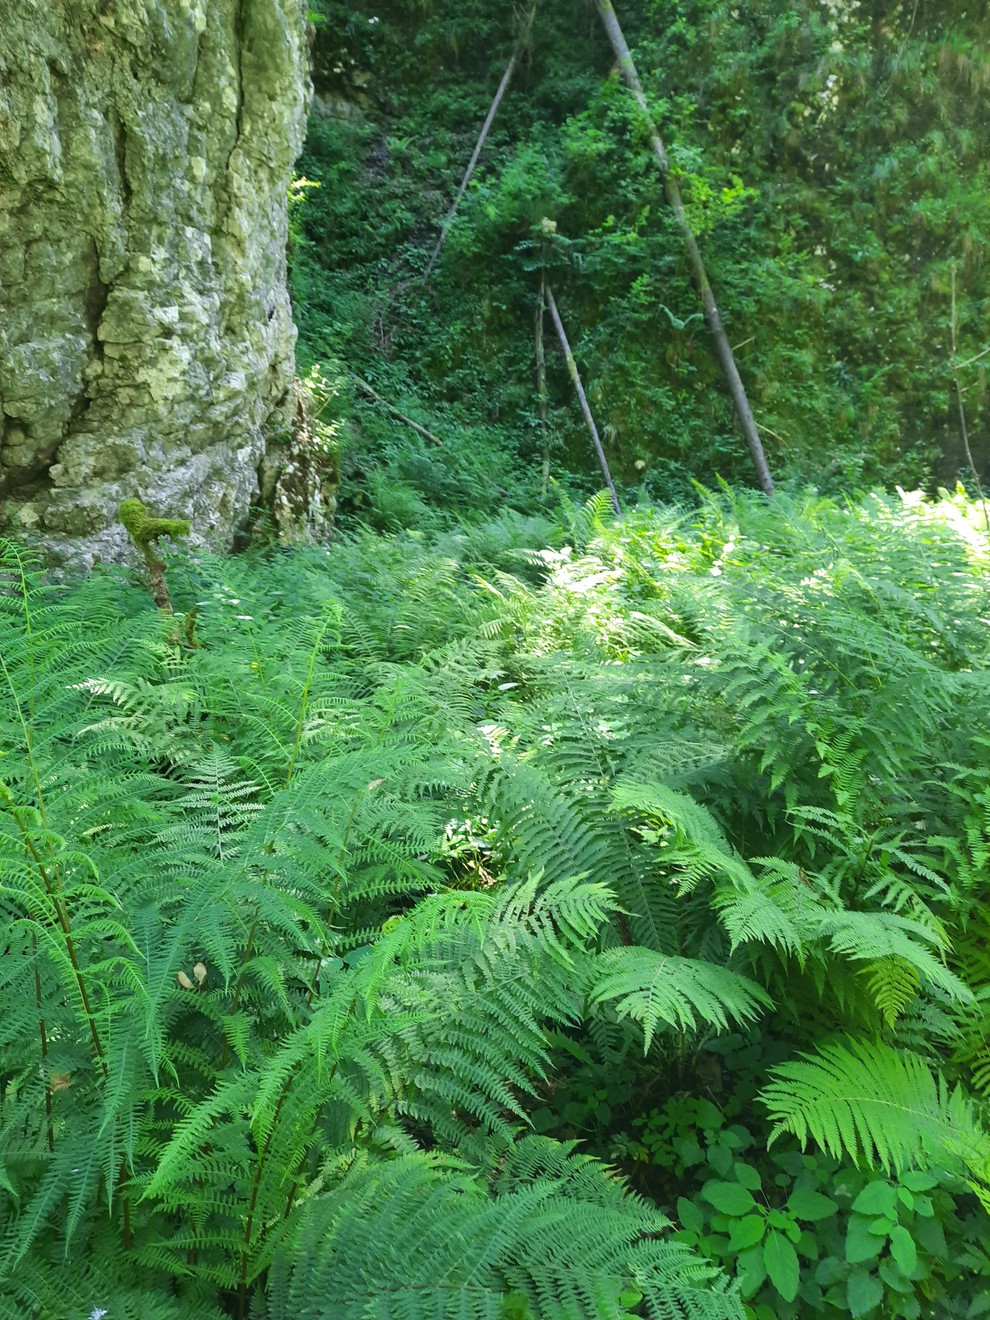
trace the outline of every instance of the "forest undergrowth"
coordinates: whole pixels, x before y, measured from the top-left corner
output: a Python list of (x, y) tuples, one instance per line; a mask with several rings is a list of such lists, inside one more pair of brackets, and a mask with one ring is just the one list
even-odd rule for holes
[(140, 582), (108, 570), (67, 586), (49, 582), (19, 548), (4, 546), (0, 598), (0, 889), (5, 937), (0, 1034), (0, 1314), (22, 1317), (548, 1320), (982, 1317), (990, 1312), (990, 1037), (987, 537), (966, 498), (759, 496), (724, 491), (688, 511), (644, 507), (615, 521), (599, 497), (546, 518), (510, 513), (450, 532), (344, 536), (329, 548), (168, 557), (176, 620), (155, 609)]
[[(336, 540), (328, 547), (253, 548), (236, 557), (144, 549), (153, 582), (114, 569), (56, 582), (24, 548), (0, 541), (0, 1320), (976, 1320), (990, 1315), (990, 736), (987, 708), (990, 543), (984, 507), (934, 488), (986, 472), (986, 18), (961, 0), (872, 4), (630, 0), (621, 8), (690, 226), (704, 252), (780, 491), (773, 501), (725, 485), (750, 476), (641, 115), (623, 88), (595, 5), (492, 6), (479, 0), (312, 0), (314, 116), (290, 196), (289, 256), (308, 442), (340, 479)], [(554, 286), (624, 513), (599, 496), (573, 380), (549, 326)], [(471, 181), (462, 174), (498, 80), (509, 89)], [(826, 497), (823, 492), (899, 482), (930, 492)]]
[[(544, 294), (552, 289), (621, 500), (693, 501), (692, 482), (746, 484), (754, 479), (642, 115), (618, 74), (615, 54), (593, 0), (495, 6), (481, 0), (313, 0), (315, 102), (291, 206), (290, 264), (303, 370), (316, 363), (343, 393), (326, 411), (340, 422), (341, 511), (381, 527), (418, 526), (437, 508), (535, 506), (544, 472), (592, 491), (601, 481)], [(973, 468), (987, 480), (987, 316), (990, 226), (986, 92), (990, 82), (990, 14), (965, 0), (617, 0), (616, 7), (708, 272), (774, 478), (841, 494), (852, 489), (973, 485)], [(444, 442), (415, 449), (394, 419), (355, 382), (356, 375)], [(450, 209), (511, 56), (513, 72), (456, 215)]]

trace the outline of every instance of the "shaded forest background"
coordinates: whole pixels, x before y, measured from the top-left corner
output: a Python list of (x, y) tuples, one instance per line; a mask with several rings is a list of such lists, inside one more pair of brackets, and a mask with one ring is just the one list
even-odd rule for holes
[[(617, 481), (627, 497), (684, 498), (692, 480), (750, 481), (749, 467), (638, 113), (624, 88), (593, 5), (542, 0), (535, 12), (471, 0), (358, 4), (321, 0), (313, 14), (315, 103), (294, 200), (293, 277), (303, 367), (319, 362), (323, 409), (345, 451), (342, 507), (386, 528), (421, 523), (429, 511), (500, 500), (531, 508), (547, 447), (553, 474), (591, 472), (590, 448), (557, 345), (548, 337), (549, 409), (542, 421), (533, 364), (540, 267), (551, 276)], [(990, 79), (987, 20), (972, 4), (925, 2), (630, 0), (620, 15), (687, 202), (774, 473), (830, 491), (897, 483), (913, 488), (970, 479), (952, 373), (957, 361), (976, 466), (986, 475), (986, 359), (987, 271), (990, 200), (985, 102)], [(424, 281), (429, 255), (515, 42), (523, 55), (434, 273)], [(335, 365), (344, 362), (445, 437), (443, 457), (360, 396)], [(958, 347), (953, 359), (953, 283)]]

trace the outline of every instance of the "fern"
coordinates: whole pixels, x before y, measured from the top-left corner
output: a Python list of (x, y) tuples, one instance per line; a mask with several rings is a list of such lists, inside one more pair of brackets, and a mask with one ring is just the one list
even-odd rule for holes
[(508, 1149), (488, 1188), (471, 1178), (465, 1168), (441, 1157), (409, 1156), (385, 1165), (356, 1165), (334, 1194), (318, 1197), (305, 1207), (296, 1252), (276, 1257), (270, 1287), (270, 1320), (400, 1316), (412, 1320), (455, 1314), (470, 1320), (498, 1320), (508, 1297), (531, 1314), (568, 1320), (593, 1316), (602, 1320), (627, 1313), (620, 1299), (632, 1282), (644, 1292), (649, 1316), (725, 1320), (742, 1315), (742, 1307), (730, 1291), (680, 1247), (657, 1240), (666, 1224), (664, 1217), (629, 1198), (603, 1170), (581, 1156), (536, 1138)]
[(642, 948), (623, 948), (610, 951), (603, 956), (592, 994), (593, 1002), (617, 1001), (616, 1010), (620, 1017), (631, 1017), (643, 1025), (647, 1050), (658, 1026), (662, 1022), (680, 1032), (693, 1032), (703, 1023), (728, 1031), (730, 1019), (744, 1021), (754, 1019), (761, 1009), (771, 1005), (771, 999), (761, 988), (742, 976), (716, 964), (662, 955)]
[(777, 1067), (771, 1073), (773, 1080), (760, 1094), (774, 1121), (771, 1141), (787, 1130), (805, 1146), (810, 1138), (836, 1157), (845, 1154), (857, 1162), (876, 1163), (890, 1172), (942, 1162), (967, 1171), (985, 1198), (990, 1196), (990, 1134), (981, 1126), (974, 1106), (960, 1088), (951, 1089), (921, 1058), (879, 1043), (851, 1040), (822, 1044), (816, 1053)]
[(655, 1098), (696, 1086), (690, 1061), (700, 1042), (779, 1059), (840, 1031), (855, 1037), (779, 1065), (764, 1093), (778, 1130), (892, 1170), (927, 1161), (955, 1168), (985, 1195), (988, 1154), (976, 1094), (988, 1093), (985, 680), (987, 588), (943, 514), (877, 498), (843, 508), (806, 497), (763, 502), (722, 494), (688, 517), (640, 509), (616, 524), (598, 504), (563, 514), (569, 549), (524, 549), (525, 526), (498, 523), (469, 536), (343, 539), (331, 552), (176, 561), (169, 573), (177, 609), (197, 607), (196, 648), (177, 648), (144, 595), (111, 574), (56, 587), (12, 546), (0, 555), (0, 916), (4, 929), (0, 1039), (0, 1309), (55, 1320), (68, 1308), (211, 1316), (221, 1302), (236, 1315), (611, 1315), (629, 1287), (649, 1316), (737, 1317), (733, 1292), (669, 1236), (661, 1216), (571, 1147), (524, 1136), (534, 1110), (550, 1110), (564, 1059), (620, 1077), (635, 1094), (644, 1039)]

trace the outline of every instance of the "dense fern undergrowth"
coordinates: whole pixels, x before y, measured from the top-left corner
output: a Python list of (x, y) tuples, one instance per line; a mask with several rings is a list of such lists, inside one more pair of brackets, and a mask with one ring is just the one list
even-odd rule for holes
[(4, 907), (0, 1314), (23, 1317), (483, 1318), (493, 1320), (980, 1316), (989, 1313), (990, 1037), (987, 540), (964, 498), (873, 497), (851, 503), (724, 494), (686, 514), (646, 508), (612, 522), (600, 501), (563, 507), (556, 522), (510, 514), (456, 533), (344, 538), (332, 547), (222, 559), (175, 556), (168, 570), (179, 621), (157, 613), (140, 584), (108, 573), (53, 586), (14, 545), (3, 550), (0, 602), (0, 890)]

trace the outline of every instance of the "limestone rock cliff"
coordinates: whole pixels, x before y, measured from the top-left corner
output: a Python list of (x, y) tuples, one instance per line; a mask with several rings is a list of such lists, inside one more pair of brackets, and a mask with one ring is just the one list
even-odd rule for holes
[(291, 387), (294, 333), (285, 277), (286, 191), (303, 133), (308, 89), (305, 8), (299, 0), (0, 0), (0, 528), (44, 542), (58, 558), (78, 564), (127, 556), (127, 537), (115, 518), (120, 500), (138, 496), (152, 511), (190, 519), (195, 542), (228, 547), (258, 495), (260, 472), (271, 489), (273, 457), (290, 434), (295, 403)]

